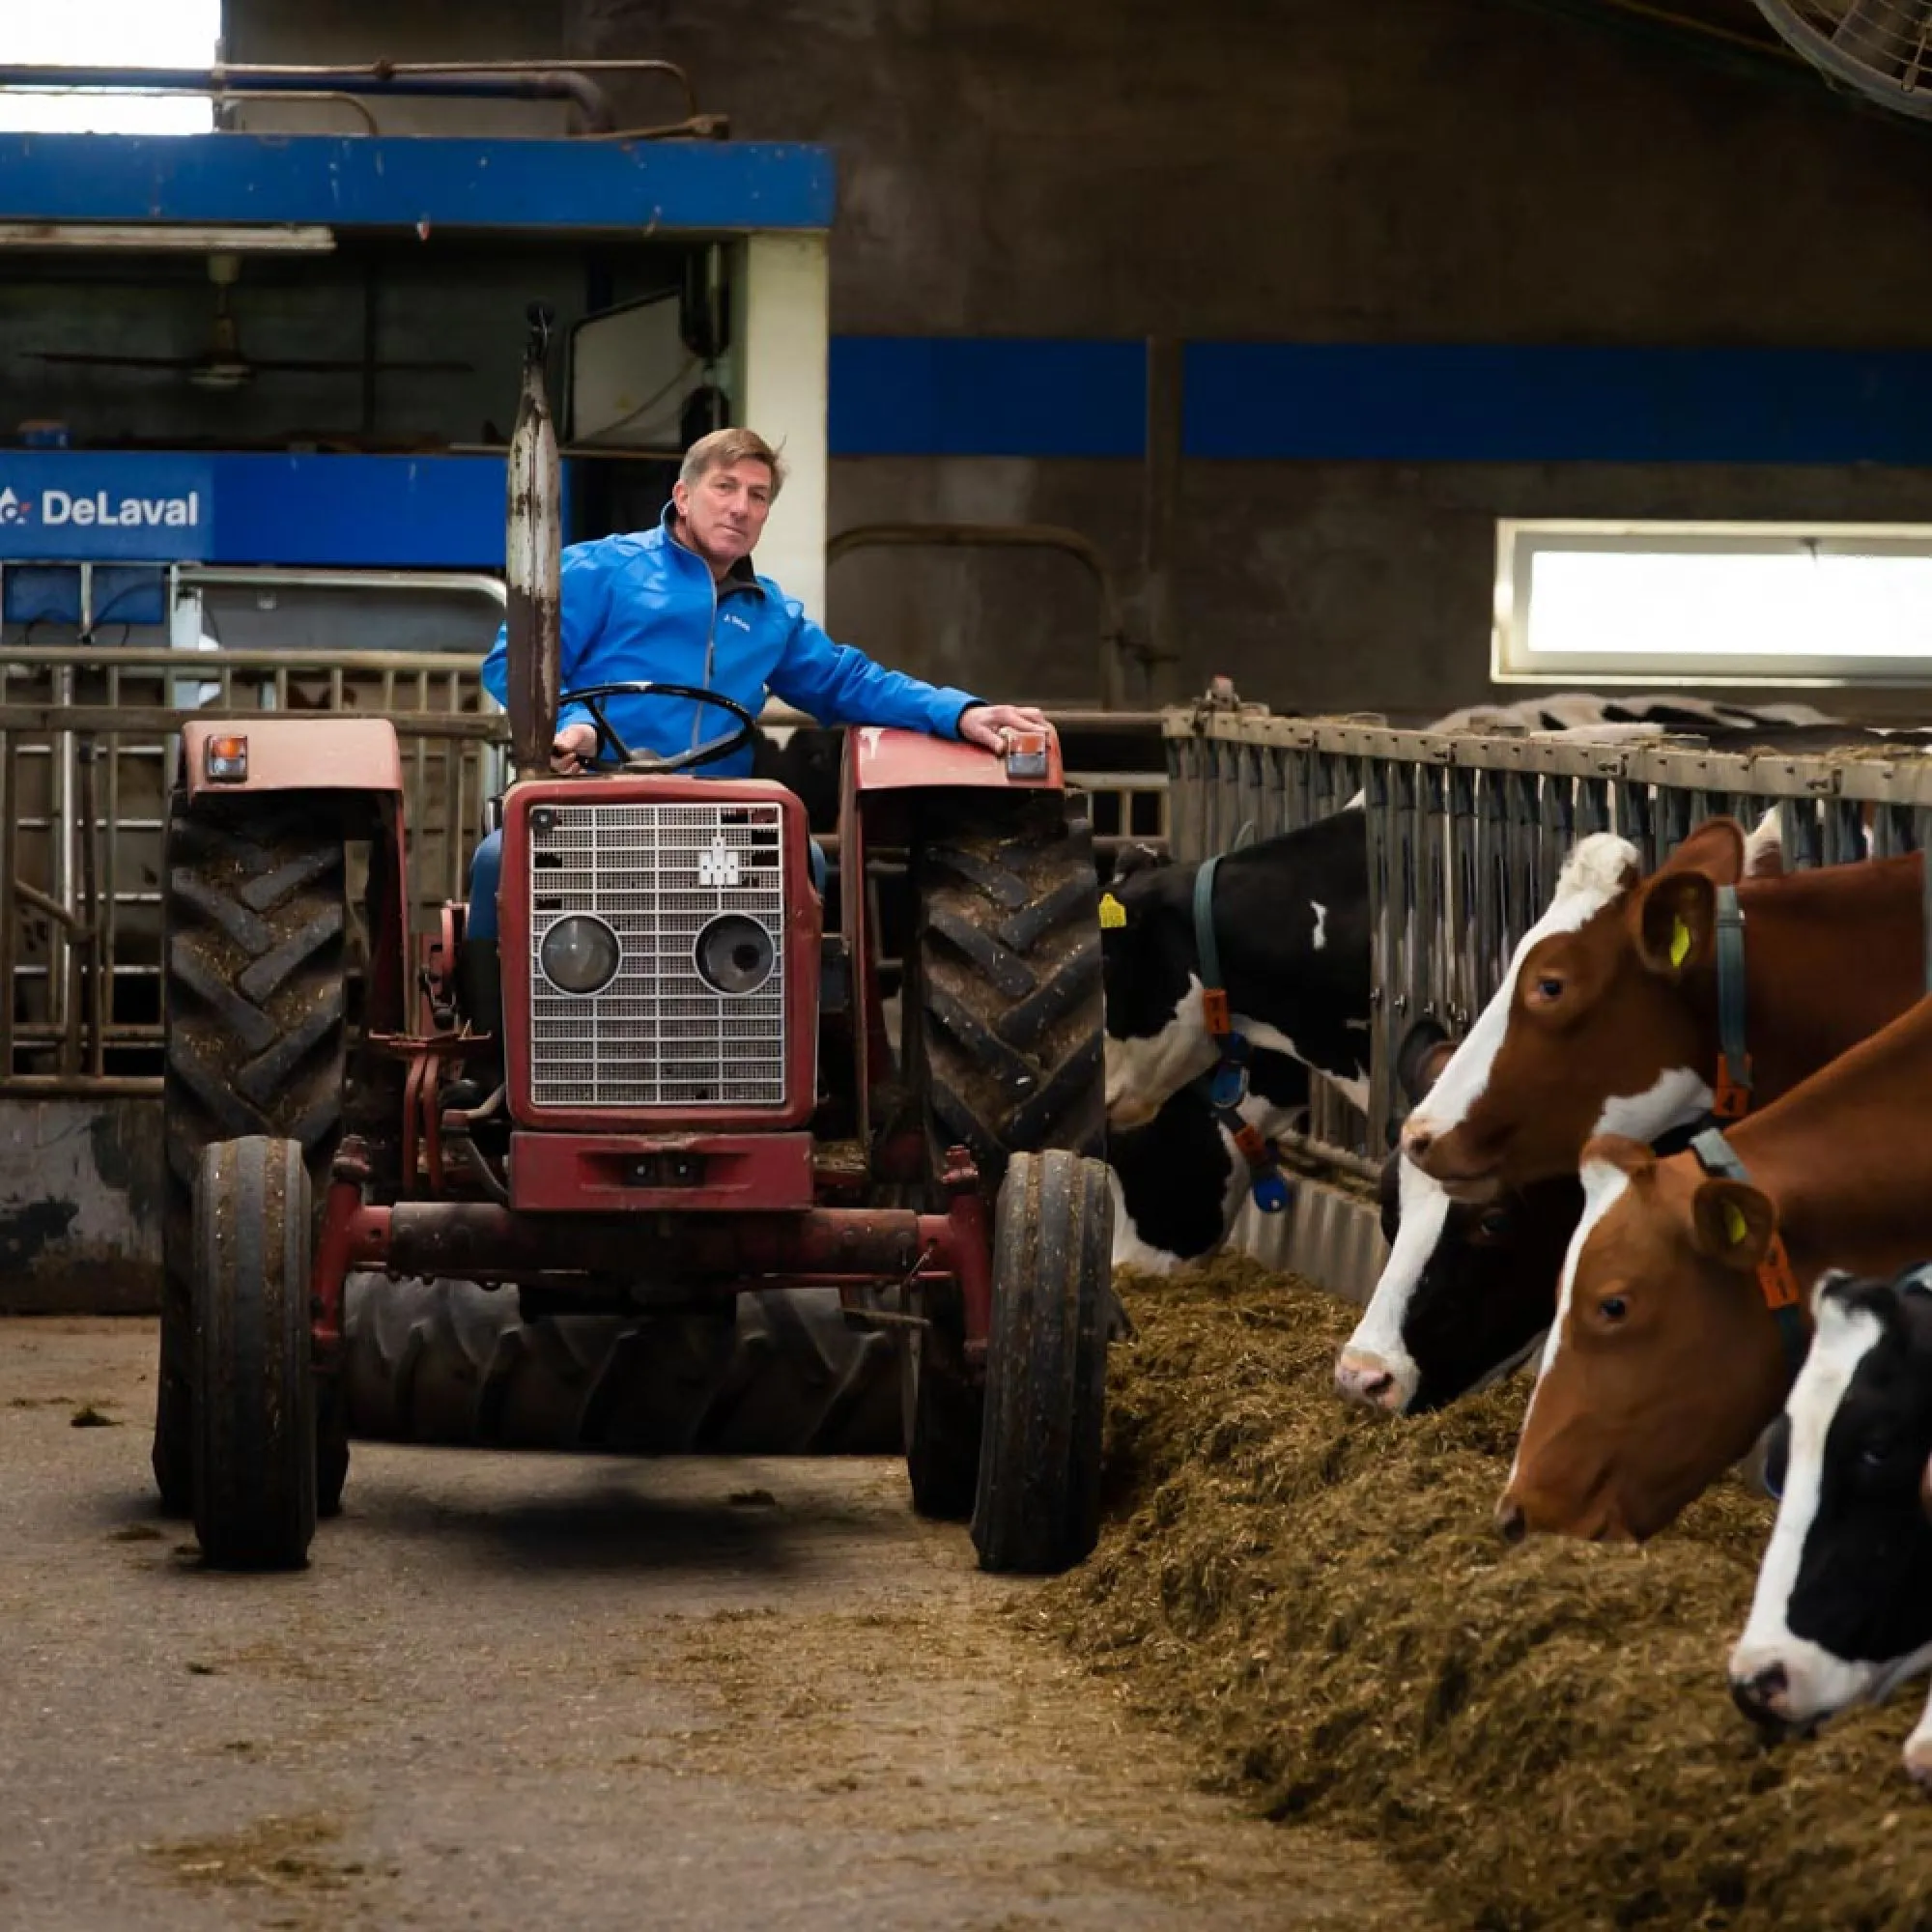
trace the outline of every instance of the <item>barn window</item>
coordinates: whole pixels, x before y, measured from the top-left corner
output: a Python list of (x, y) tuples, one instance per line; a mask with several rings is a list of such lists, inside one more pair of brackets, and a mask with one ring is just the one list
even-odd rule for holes
[(1520, 682), (1809, 684), (1932, 682), (1932, 526), (1547, 521), (1500, 522), (1492, 668), (1497, 680)]
[[(24, 4), (0, 8), (0, 58), (8, 63), (45, 66), (96, 65), (108, 58), (118, 68), (208, 68), (217, 59), (221, 0), (55, 0), (38, 7)], [(167, 96), (92, 92), (31, 93), (10, 90), (0, 98), (0, 129), (40, 132), (187, 133), (213, 131), (214, 114), (208, 97), (186, 94)]]

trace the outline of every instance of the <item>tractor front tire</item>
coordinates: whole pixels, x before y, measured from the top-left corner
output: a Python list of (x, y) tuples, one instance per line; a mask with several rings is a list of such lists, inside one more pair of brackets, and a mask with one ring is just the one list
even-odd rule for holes
[(317, 1421), (310, 1310), (311, 1197), (301, 1146), (294, 1141), (254, 1136), (204, 1149), (194, 1194), (194, 1522), (205, 1558), (213, 1568), (283, 1571), (304, 1567), (317, 1520)]
[(968, 1148), (989, 1200), (994, 1199), (1011, 1154), (1049, 1148), (1096, 1156), (1104, 1151), (1104, 1021), (1096, 884), (1089, 825), (1067, 820), (1060, 794), (947, 802), (927, 828), (918, 854), (918, 953), (908, 1004), (916, 1051), (908, 1073), (923, 1093), (935, 1158), (955, 1144)]
[(1049, 1575), (1069, 1568), (1092, 1551), (1098, 1534), (1112, 1242), (1112, 1201), (1105, 1163), (1059, 1151), (1014, 1155), (1003, 1183), (996, 1214), (992, 1330), (989, 1340), (981, 1450), (971, 1533), (983, 1569)]
[(248, 799), (245, 820), (226, 810), (188, 810), (178, 797), (168, 826), (164, 890), (165, 1147), (164, 1276), (154, 1467), (164, 1509), (186, 1516), (194, 1502), (193, 1194), (204, 1150), (213, 1145), (257, 1134), (299, 1143), (315, 1199), (323, 1199), (342, 1117), (347, 981), (344, 839), (311, 801), (290, 795)]

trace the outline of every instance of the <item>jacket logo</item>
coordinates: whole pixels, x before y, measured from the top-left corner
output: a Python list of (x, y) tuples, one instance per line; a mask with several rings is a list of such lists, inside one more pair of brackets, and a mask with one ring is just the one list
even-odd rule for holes
[(746, 618), (733, 612), (727, 611), (721, 613), (721, 621), (749, 632), (752, 628), (750, 621)]

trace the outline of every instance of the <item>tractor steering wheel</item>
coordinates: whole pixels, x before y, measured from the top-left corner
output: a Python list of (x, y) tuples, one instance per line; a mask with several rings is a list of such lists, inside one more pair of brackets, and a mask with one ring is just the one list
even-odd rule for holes
[[(598, 735), (597, 751), (580, 759), (586, 770), (609, 774), (668, 775), (719, 761), (748, 745), (757, 727), (754, 715), (732, 698), (709, 690), (650, 680), (602, 684), (562, 693), (558, 708), (577, 703), (587, 711)], [(727, 711), (736, 722), (733, 727), (719, 736), (673, 754), (633, 751), (606, 718), (602, 700), (617, 696), (657, 697), (695, 702)]]

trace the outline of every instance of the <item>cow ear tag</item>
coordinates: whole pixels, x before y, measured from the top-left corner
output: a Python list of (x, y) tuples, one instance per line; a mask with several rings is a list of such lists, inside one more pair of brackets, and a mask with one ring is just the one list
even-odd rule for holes
[(1722, 1204), (1725, 1229), (1728, 1239), (1732, 1245), (1741, 1245), (1747, 1239), (1748, 1229), (1745, 1216), (1735, 1203), (1727, 1200)]
[(1105, 893), (1100, 898), (1098, 908), (1099, 926), (1103, 929), (1121, 929), (1126, 925), (1127, 920), (1124, 908), (1119, 899), (1111, 893)]
[(1691, 947), (1691, 933), (1683, 917), (1679, 916), (1674, 920), (1669, 957), (1673, 967), (1681, 968), (1688, 957)]

